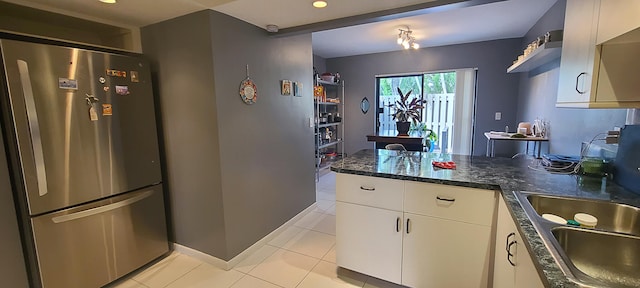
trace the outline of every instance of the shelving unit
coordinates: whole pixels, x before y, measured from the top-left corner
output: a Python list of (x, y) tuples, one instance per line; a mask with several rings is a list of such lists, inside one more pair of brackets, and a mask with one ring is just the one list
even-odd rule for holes
[(559, 58), (561, 56), (562, 46), (562, 41), (551, 41), (553, 42), (548, 42), (539, 47), (525, 57), (520, 61), (507, 68), (507, 73), (511, 73), (526, 72), (534, 69), (550, 62), (555, 59)]
[[(315, 129), (314, 138), (315, 136), (316, 181), (323, 174), (327, 172), (331, 164), (345, 156), (344, 151), (344, 90), (344, 82), (335, 83), (324, 81), (320, 79), (315, 79), (315, 86), (323, 86), (325, 98), (321, 99), (314, 98)], [(338, 117), (340, 121), (336, 121)]]

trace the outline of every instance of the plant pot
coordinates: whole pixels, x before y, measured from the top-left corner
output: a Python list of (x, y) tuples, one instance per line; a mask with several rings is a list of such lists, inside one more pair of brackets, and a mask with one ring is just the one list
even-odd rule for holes
[(398, 133), (398, 135), (408, 135), (408, 132), (410, 128), (410, 122), (396, 122), (397, 129)]
[(431, 152), (432, 150), (432, 143), (430, 139), (425, 139), (425, 141), (424, 146), (426, 147), (426, 151)]

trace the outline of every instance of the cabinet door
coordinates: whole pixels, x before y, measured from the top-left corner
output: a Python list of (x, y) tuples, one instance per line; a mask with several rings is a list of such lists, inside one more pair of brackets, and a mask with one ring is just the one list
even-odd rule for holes
[(395, 211), (336, 201), (336, 249), (337, 265), (355, 271), (395, 283), (400, 283), (401, 279), (402, 249), (402, 212)]
[(406, 286), (426, 288), (431, 287), (465, 287), (470, 288), (481, 287), (486, 288), (488, 284), (489, 272), (491, 229), (490, 227), (409, 213), (405, 213), (405, 230), (403, 243), (402, 274), (402, 284)]
[[(568, 0), (566, 8), (565, 21), (562, 52), (557, 100), (557, 107), (581, 107), (579, 103), (588, 103), (590, 100), (591, 88), (597, 29), (598, 10), (600, 0)], [(588, 107), (584, 104), (582, 107)]]
[(516, 242), (517, 240), (516, 252), (515, 287), (522, 288), (542, 288), (545, 286), (542, 282), (535, 266), (529, 253), (528, 252), (523, 240), (519, 233), (516, 233)]
[[(496, 288), (510, 288), (515, 287), (515, 259), (508, 255), (509, 243), (515, 240), (516, 227), (502, 197), (499, 196), (498, 215), (496, 231), (495, 248), (494, 270), (493, 287)], [(511, 249), (512, 253), (516, 249)], [(509, 262), (510, 259), (513, 263), (513, 264)]]
[(638, 17), (638, 11), (640, 11), (640, 1), (618, 0), (605, 0), (600, 3), (598, 28), (597, 35), (597, 44), (601, 44), (604, 42), (640, 27), (640, 17)]
[[(498, 216), (496, 234), (493, 288), (510, 288), (514, 287), (523, 288), (540, 288), (544, 287), (536, 268), (522, 238), (518, 232), (514, 221), (502, 197), (499, 197)], [(508, 253), (513, 254), (508, 258)]]

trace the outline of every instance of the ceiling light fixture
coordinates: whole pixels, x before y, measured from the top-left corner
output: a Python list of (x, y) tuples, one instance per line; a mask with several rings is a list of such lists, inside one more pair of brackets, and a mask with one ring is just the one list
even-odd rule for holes
[(115, 4), (116, 2), (116, 0), (99, 0), (100, 2), (110, 4)]
[(416, 41), (415, 37), (411, 36), (412, 32), (408, 27), (405, 29), (399, 29), (400, 32), (399, 32), (397, 40), (397, 44), (401, 45), (405, 49), (413, 48), (414, 49), (419, 49), (420, 45), (419, 44), (414, 41)]
[(323, 8), (327, 6), (329, 4), (326, 1), (322, 0), (317, 0), (315, 1), (314, 1), (312, 5), (317, 8)]

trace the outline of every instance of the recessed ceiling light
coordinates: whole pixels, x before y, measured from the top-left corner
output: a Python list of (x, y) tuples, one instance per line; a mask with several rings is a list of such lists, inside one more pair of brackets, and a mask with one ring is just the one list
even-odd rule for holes
[(323, 8), (327, 6), (329, 4), (325, 1), (321, 0), (318, 0), (313, 2), (313, 6), (317, 8)]
[(101, 2), (109, 4), (113, 4), (116, 3), (116, 0), (98, 0)]

